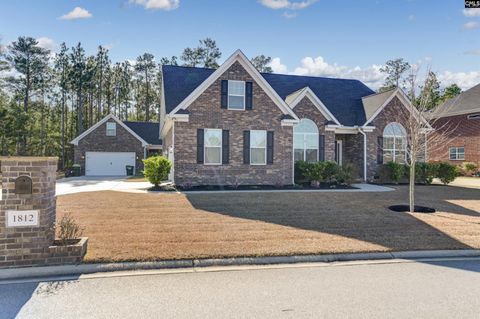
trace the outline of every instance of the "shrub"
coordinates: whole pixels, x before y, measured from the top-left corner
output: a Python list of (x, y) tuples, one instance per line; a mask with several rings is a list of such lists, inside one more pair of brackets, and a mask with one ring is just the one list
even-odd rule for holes
[(464, 162), (462, 166), (463, 170), (469, 175), (474, 175), (476, 172), (478, 167), (475, 163), (471, 162)]
[(437, 176), (441, 181), (444, 185), (448, 184), (454, 180), (459, 174), (459, 170), (457, 166), (450, 164), (446, 162), (440, 162), (438, 165), (437, 172)]
[(401, 178), (405, 176), (405, 165), (394, 162), (389, 162), (385, 165), (388, 170), (389, 176), (390, 174), (389, 179), (394, 183), (398, 184), (401, 179)]
[(317, 162), (323, 164), (322, 175), (322, 179), (324, 182), (331, 183), (333, 182), (340, 168), (340, 166), (335, 162), (329, 161), (325, 161), (327, 162)]
[(355, 166), (351, 163), (345, 163), (343, 166), (339, 167), (335, 175), (335, 179), (337, 183), (346, 185), (350, 185), (353, 183), (355, 174), (356, 174), (356, 170)]
[[(436, 163), (432, 163), (418, 162), (415, 166), (415, 182), (418, 183), (423, 184), (430, 185), (435, 177), (437, 176), (438, 168), (438, 164)], [(406, 167), (406, 171), (408, 177), (409, 175), (409, 167)]]
[(162, 156), (154, 156), (143, 160), (144, 166), (144, 170), (143, 172), (148, 181), (156, 187), (158, 187), (161, 182), (167, 180), (171, 169), (171, 162), (166, 158)]
[(80, 238), (83, 233), (83, 228), (79, 226), (75, 220), (70, 213), (66, 213), (60, 220), (56, 225), (56, 230), (58, 231), (58, 235), (59, 241), (61, 245), (68, 245), (73, 241)]
[(309, 178), (311, 168), (313, 164), (305, 161), (296, 161), (295, 164), (294, 175), (295, 183), (297, 184), (301, 184), (310, 183), (311, 181), (310, 176)]

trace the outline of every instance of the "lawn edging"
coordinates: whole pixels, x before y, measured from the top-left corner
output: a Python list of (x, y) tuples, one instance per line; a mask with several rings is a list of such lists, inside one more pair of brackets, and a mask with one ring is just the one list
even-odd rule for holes
[(448, 258), (473, 257), (480, 257), (480, 249), (469, 249), (465, 250), (436, 250), (414, 251), (384, 252), (308, 255), (284, 256), (258, 257), (244, 257), (209, 259), (194, 259), (141, 262), (99, 263), (86, 264), (51, 266), (45, 266), (1, 269), (0, 274), (0, 280), (39, 279), (46, 277), (77, 276), (96, 273), (122, 271), (166, 269), (192, 269), (204, 267), (227, 266), (258, 265), (273, 265), (303, 263), (324, 263), (354, 261), (383, 260), (392, 260), (397, 259), (416, 260)]

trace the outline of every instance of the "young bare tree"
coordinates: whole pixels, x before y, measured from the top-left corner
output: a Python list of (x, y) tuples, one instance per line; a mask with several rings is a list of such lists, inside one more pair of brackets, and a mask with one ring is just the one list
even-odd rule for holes
[[(441, 116), (445, 109), (439, 110), (438, 105), (432, 108), (432, 92), (436, 92), (438, 83), (436, 79), (435, 74), (428, 69), (422, 84), (418, 85), (417, 81), (418, 69), (412, 67), (407, 80), (407, 85), (408, 95), (404, 93), (401, 89), (397, 88), (409, 105), (410, 111), (399, 112), (389, 120), (399, 123), (404, 127), (405, 131), (400, 128), (393, 128), (390, 133), (391, 141), (384, 137), (382, 146), (384, 150), (384, 155), (386, 149), (390, 149), (389, 144), (394, 143), (397, 147), (393, 147), (394, 150), (391, 158), (395, 161), (396, 158), (404, 160), (408, 167), (409, 171), (409, 211), (414, 213), (415, 207), (415, 183), (417, 163), (425, 161), (427, 156), (427, 148), (435, 147), (439, 145), (444, 145), (452, 137), (452, 133), (455, 129), (450, 123), (446, 123), (441, 126), (441, 129), (435, 124)], [(432, 129), (436, 126), (436, 130)]]

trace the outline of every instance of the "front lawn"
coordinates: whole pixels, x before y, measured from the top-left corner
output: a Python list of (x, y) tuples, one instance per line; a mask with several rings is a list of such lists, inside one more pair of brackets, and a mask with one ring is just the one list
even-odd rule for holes
[(86, 262), (108, 261), (149, 260), (218, 257), (332, 253), (432, 249), (457, 249), (480, 248), (480, 190), (445, 186), (418, 186), (418, 204), (435, 207), (438, 212), (433, 214), (411, 214), (390, 212), (386, 207), (393, 204), (405, 203), (407, 187), (399, 186), (397, 191), (382, 193), (282, 193), (190, 194), (165, 193), (161, 194), (139, 194), (109, 191), (73, 194), (58, 197), (58, 215), (69, 212), (85, 227), (84, 235), (90, 237)]

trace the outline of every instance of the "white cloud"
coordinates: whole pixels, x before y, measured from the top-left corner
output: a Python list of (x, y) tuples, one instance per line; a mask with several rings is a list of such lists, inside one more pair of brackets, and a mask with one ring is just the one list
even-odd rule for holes
[(438, 78), (441, 83), (442, 87), (445, 87), (455, 83), (458, 85), (464, 90), (468, 89), (480, 83), (480, 71), (462, 72), (454, 72), (446, 71), (439, 74)]
[(480, 17), (480, 9), (476, 8), (468, 8), (470, 9), (465, 9), (463, 10), (463, 14), (468, 17)]
[(287, 71), (287, 66), (281, 63), (280, 58), (276, 57), (277, 58), (273, 58), (269, 65), (272, 69), (274, 73), (286, 73)]
[(277, 10), (278, 9), (286, 9), (299, 10), (304, 9), (308, 7), (318, 1), (319, 0), (306, 0), (300, 1), (280, 0), (259, 0), (260, 3), (265, 6), (269, 8)]
[(297, 13), (295, 12), (285, 12), (281, 15), (285, 18), (289, 19), (293, 19), (293, 18), (297, 17)]
[(53, 39), (46, 37), (41, 37), (36, 39), (38, 43), (38, 46), (42, 48), (47, 49), (53, 52), (57, 50), (59, 46)]
[(75, 7), (73, 10), (66, 14), (60, 17), (60, 19), (65, 20), (85, 19), (93, 17), (92, 16), (92, 14), (87, 10), (83, 8), (79, 7)]
[(465, 29), (475, 29), (480, 28), (480, 23), (473, 21), (472, 21), (465, 23), (464, 26)]
[(146, 9), (163, 10), (170, 11), (168, 10), (173, 10), (178, 8), (180, 4), (180, 0), (130, 0), (130, 3), (132, 3), (143, 6)]

